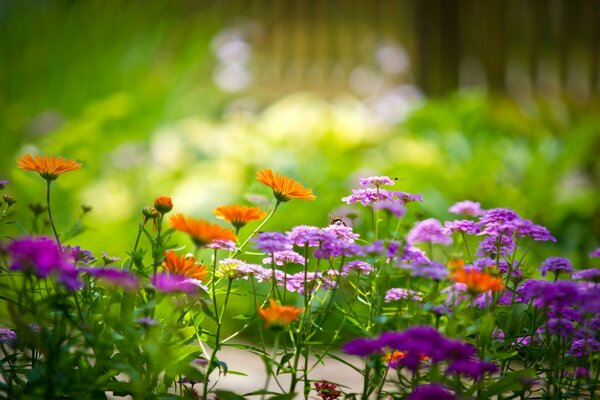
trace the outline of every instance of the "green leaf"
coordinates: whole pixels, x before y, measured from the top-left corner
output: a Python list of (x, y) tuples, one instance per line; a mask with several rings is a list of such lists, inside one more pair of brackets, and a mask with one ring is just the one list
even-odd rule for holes
[(295, 391), (294, 393), (280, 394), (273, 396), (268, 398), (268, 400), (291, 400), (295, 399), (296, 395)]
[(240, 371), (232, 370), (228, 370), (228, 372), (227, 373), (232, 375), (245, 376), (249, 376), (245, 373)]
[(493, 384), (482, 394), (481, 398), (491, 398), (500, 394), (508, 392), (513, 392), (521, 390), (526, 387), (526, 381), (534, 377), (536, 373), (534, 369), (527, 369), (506, 374)]
[(293, 353), (287, 353), (283, 355), (279, 363), (276, 374), (277, 373), (278, 375), (283, 367), (284, 369), (284, 364), (290, 360), (294, 355)]
[(245, 400), (246, 398), (235, 393), (230, 391), (222, 390), (216, 390), (215, 392), (221, 400)]
[(487, 347), (487, 346), (491, 340), (492, 332), (495, 326), (495, 319), (493, 314), (489, 313), (482, 318), (479, 330), (480, 338), (482, 346)]

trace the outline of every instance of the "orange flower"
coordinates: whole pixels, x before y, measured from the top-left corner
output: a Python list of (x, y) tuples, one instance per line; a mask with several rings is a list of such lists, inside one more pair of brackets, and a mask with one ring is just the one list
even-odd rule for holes
[(270, 298), (270, 308), (265, 308), (258, 310), (259, 314), (266, 322), (268, 327), (272, 329), (282, 329), (288, 326), (292, 322), (297, 319), (302, 310), (302, 309), (292, 306), (281, 306), (276, 303), (274, 299)]
[(451, 257), (447, 264), (448, 268), (452, 271), (456, 270), (461, 269), (463, 268), (465, 264), (463, 259), (459, 257)]
[[(383, 361), (387, 363), (388, 367), (394, 368), (398, 368), (400, 362), (405, 356), (406, 358), (407, 353), (402, 351), (395, 350), (391, 351), (385, 353), (383, 357)], [(422, 353), (419, 358), (424, 361), (430, 358)]]
[(266, 212), (262, 211), (256, 207), (251, 207), (244, 205), (230, 205), (228, 206), (220, 206), (213, 211), (217, 217), (222, 219), (232, 224), (235, 228), (239, 229), (246, 225), (248, 222), (261, 219), (266, 216)]
[(173, 207), (172, 200), (169, 196), (160, 196), (155, 199), (154, 204), (155, 209), (159, 211), (161, 214), (165, 214), (171, 211)]
[(199, 264), (194, 257), (178, 256), (174, 251), (170, 250), (164, 252), (165, 259), (163, 263), (163, 267), (165, 270), (174, 274), (203, 281), (206, 281), (208, 273), (206, 267)]
[(170, 224), (174, 229), (188, 234), (196, 246), (204, 246), (216, 240), (221, 240), (236, 241), (236, 236), (233, 231), (224, 228), (217, 224), (212, 224), (206, 221), (187, 217), (181, 214), (175, 214), (169, 220)]
[(292, 199), (314, 200), (316, 197), (313, 195), (311, 190), (306, 188), (299, 182), (294, 181), (293, 179), (286, 176), (282, 176), (277, 173), (273, 174), (272, 169), (264, 169), (257, 172), (256, 177), (258, 181), (272, 188), (274, 195), (278, 202), (286, 202)]
[(36, 155), (35, 157), (27, 154), (17, 161), (17, 165), (20, 169), (38, 172), (43, 178), (49, 181), (57, 179), (59, 175), (65, 172), (76, 170), (82, 167), (76, 161), (64, 159), (63, 157), (43, 156)]
[(452, 279), (456, 282), (462, 283), (466, 285), (469, 291), (477, 293), (480, 293), (488, 291), (500, 291), (504, 289), (504, 286), (501, 279), (480, 271), (471, 269), (467, 270), (463, 269), (458, 269), (451, 275)]

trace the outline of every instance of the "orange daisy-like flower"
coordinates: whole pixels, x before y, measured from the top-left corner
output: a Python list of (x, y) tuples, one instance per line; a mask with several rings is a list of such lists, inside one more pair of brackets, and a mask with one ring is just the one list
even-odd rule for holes
[(82, 166), (75, 161), (62, 158), (64, 157), (44, 156), (25, 154), (22, 158), (17, 161), (17, 165), (20, 169), (38, 172), (43, 178), (49, 181), (57, 179), (62, 173), (79, 169)]
[(208, 272), (205, 266), (199, 264), (194, 257), (178, 256), (174, 251), (170, 250), (164, 252), (165, 259), (163, 263), (163, 268), (167, 271), (177, 275), (200, 280), (205, 281), (207, 280)]
[(314, 200), (316, 197), (313, 195), (311, 190), (306, 188), (299, 182), (294, 181), (293, 179), (286, 176), (282, 176), (277, 173), (273, 174), (272, 169), (264, 169), (257, 172), (256, 177), (258, 181), (272, 188), (275, 198), (280, 202), (286, 202), (292, 199)]
[(213, 224), (203, 220), (190, 218), (180, 214), (175, 214), (169, 219), (170, 224), (174, 229), (188, 234), (196, 246), (205, 246), (217, 240), (236, 241), (236, 235), (229, 229), (224, 228), (217, 224)]
[(249, 222), (261, 219), (266, 216), (266, 212), (262, 211), (256, 207), (251, 207), (244, 205), (229, 205), (227, 206), (221, 206), (215, 209), (214, 212), (216, 216), (232, 224), (235, 228), (239, 229), (246, 225)]
[(467, 270), (463, 269), (458, 269), (451, 274), (452, 279), (456, 282), (465, 284), (470, 292), (480, 293), (488, 291), (501, 291), (505, 288), (501, 279), (480, 271), (471, 269)]
[(265, 308), (258, 310), (259, 314), (266, 322), (268, 327), (272, 329), (283, 329), (297, 319), (302, 310), (303, 309), (292, 306), (279, 306), (274, 299), (270, 299), (270, 308)]

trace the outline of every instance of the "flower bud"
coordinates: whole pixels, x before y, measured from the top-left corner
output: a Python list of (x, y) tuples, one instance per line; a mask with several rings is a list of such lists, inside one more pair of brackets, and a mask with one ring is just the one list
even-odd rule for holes
[(160, 213), (153, 207), (150, 206), (146, 206), (142, 209), (142, 213), (144, 217), (144, 224), (150, 219), (155, 219), (159, 217)]
[(160, 196), (155, 199), (154, 203), (154, 207), (159, 213), (164, 214), (165, 214), (172, 210), (173, 207), (172, 200), (169, 196)]
[(47, 211), (47, 206), (44, 205), (40, 203), (30, 203), (29, 206), (30, 209), (36, 216), (41, 214)]
[(10, 207), (17, 202), (12, 196), (5, 194), (4, 196), (3, 194), (3, 199), (5, 203), (6, 203), (8, 207)]

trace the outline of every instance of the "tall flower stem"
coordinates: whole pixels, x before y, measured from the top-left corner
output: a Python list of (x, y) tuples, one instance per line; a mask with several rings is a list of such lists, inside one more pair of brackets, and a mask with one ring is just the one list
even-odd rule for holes
[(238, 250), (235, 251), (232, 256), (233, 258), (239, 254), (252, 237), (254, 237), (262, 228), (272, 217), (278, 208), (281, 203), (282, 202), (278, 200), (275, 205), (273, 209), (267, 216), (255, 229), (244, 241), (239, 247)]
[(54, 235), (55, 237), (60, 250), (62, 251), (62, 248), (59, 236), (56, 229), (52, 215), (51, 209), (50, 192), (51, 180), (47, 179), (46, 182), (46, 198), (48, 215)]

